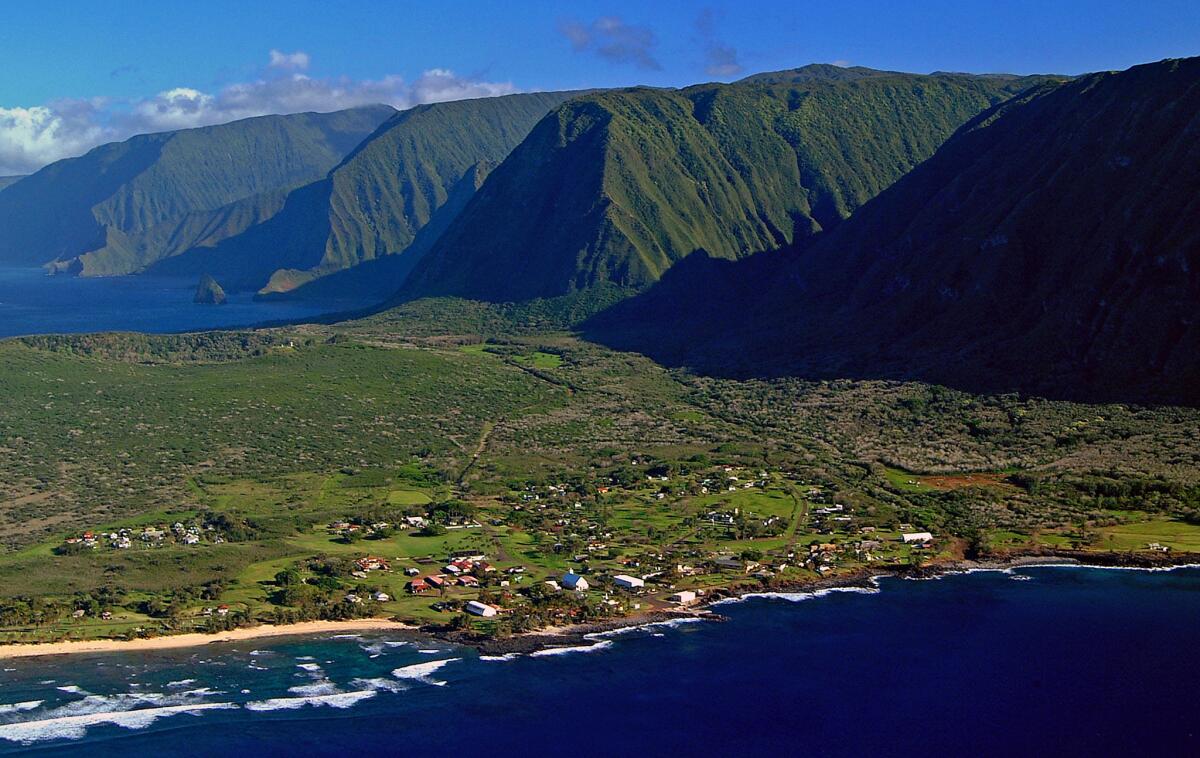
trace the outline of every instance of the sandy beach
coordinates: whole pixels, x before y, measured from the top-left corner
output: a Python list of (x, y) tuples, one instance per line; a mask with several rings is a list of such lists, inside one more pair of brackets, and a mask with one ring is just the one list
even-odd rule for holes
[(43, 643), (0, 645), (0, 659), (85, 653), (151, 651), (201, 646), (214, 643), (231, 642), (285, 636), (364, 631), (414, 631), (416, 627), (384, 619), (362, 619), (345, 621), (312, 621), (286, 625), (265, 625), (237, 629), (214, 634), (192, 633), (131, 640), (86, 640)]

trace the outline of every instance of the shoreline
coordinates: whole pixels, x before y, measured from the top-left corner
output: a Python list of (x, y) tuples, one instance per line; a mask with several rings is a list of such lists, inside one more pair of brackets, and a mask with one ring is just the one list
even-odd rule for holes
[(597, 644), (596, 636), (603, 633), (690, 618), (708, 622), (723, 622), (729, 619), (713, 609), (714, 605), (750, 595), (781, 593), (810, 593), (847, 588), (877, 589), (874, 583), (882, 577), (933, 579), (941, 576), (976, 571), (999, 571), (1028, 566), (1045, 566), (1111, 569), (1166, 570), (1200, 565), (1200, 555), (1192, 553), (1165, 556), (1119, 553), (1091, 554), (1080, 551), (1057, 550), (1009, 554), (980, 560), (956, 559), (919, 568), (905, 567), (872, 568), (864, 567), (851, 573), (827, 578), (783, 581), (755, 586), (711, 589), (702, 602), (685, 608), (651, 611), (624, 617), (562, 627), (545, 628), (522, 633), (506, 639), (481, 639), (458, 633), (432, 635), (437, 639), (473, 648), (485, 655), (520, 655), (553, 648), (588, 646)]
[(561, 627), (551, 627), (524, 632), (505, 639), (483, 638), (380, 618), (339, 621), (309, 621), (292, 624), (245, 627), (213, 634), (196, 632), (129, 640), (99, 639), (36, 643), (0, 644), (0, 660), (95, 653), (149, 651), (197, 648), (214, 644), (293, 636), (372, 631), (403, 632), (475, 649), (482, 655), (520, 655), (557, 648), (597, 645), (596, 635), (654, 624), (689, 619), (716, 623), (728, 620), (711, 606), (750, 595), (781, 593), (814, 593), (833, 589), (857, 587), (875, 589), (874, 582), (883, 577), (922, 579), (975, 571), (1000, 571), (1027, 566), (1046, 566), (1112, 569), (1167, 570), (1200, 565), (1200, 555), (1192, 553), (1163, 556), (1121, 553), (1090, 554), (1082, 551), (1057, 550), (1006, 555), (980, 560), (958, 559), (921, 567), (862, 568), (851, 573), (829, 578), (785, 581), (710, 590), (703, 601), (689, 607), (650, 611), (623, 617)]
[(345, 621), (312, 621), (283, 625), (264, 625), (240, 628), (218, 633), (193, 632), (130, 640), (101, 639), (0, 645), (0, 660), (91, 653), (149, 651), (199, 647), (214, 644), (290, 636), (306, 636), (332, 632), (337, 633), (368, 631), (395, 631), (418, 632), (418, 627), (386, 619), (360, 619)]

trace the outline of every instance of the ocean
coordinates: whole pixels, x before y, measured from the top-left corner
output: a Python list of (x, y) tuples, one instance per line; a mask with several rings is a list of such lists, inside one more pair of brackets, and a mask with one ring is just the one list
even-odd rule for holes
[(114, 653), (40, 660), (0, 660), (0, 754), (131, 756), (240, 754), (262, 756), (451, 754), (607, 756), (646, 755), (1014, 755), (1198, 754), (1200, 713), (1194, 694), (1200, 671), (1200, 568), (1149, 571), (1056, 567), (1027, 567), (915, 581), (883, 578), (875, 589), (753, 597), (717, 606), (728, 622), (673, 622), (595, 636), (594, 645), (522, 656), (481, 657), (472, 650), (415, 638), (371, 635), (278, 639), (138, 655)]
[(306, 319), (328, 313), (352, 310), (370, 306), (371, 302), (350, 300), (329, 302), (255, 302), (251, 292), (228, 293), (228, 302), (219, 306), (193, 304), (196, 281), (159, 277), (85, 278), (47, 275), (39, 268), (0, 268), (0, 338), (29, 334), (131, 331), (166, 333), (252, 325), (268, 321)]

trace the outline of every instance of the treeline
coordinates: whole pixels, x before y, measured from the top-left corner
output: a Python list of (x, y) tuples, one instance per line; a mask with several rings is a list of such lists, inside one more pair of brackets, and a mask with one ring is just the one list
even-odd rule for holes
[(125, 601), (125, 591), (110, 587), (101, 587), (89, 593), (80, 593), (68, 598), (57, 598), (22, 596), (0, 599), (0, 627), (37, 626), (52, 624), (69, 617), (77, 610), (82, 610), (87, 615), (93, 617), (122, 606)]
[(216, 362), (235, 360), (264, 354), (273, 348), (290, 345), (295, 346), (311, 344), (311, 340), (302, 340), (269, 332), (209, 332), (190, 334), (164, 335), (133, 333), (109, 333), (66, 335), (40, 335), (20, 337), (18, 341), (32, 348), (66, 354), (134, 363)]

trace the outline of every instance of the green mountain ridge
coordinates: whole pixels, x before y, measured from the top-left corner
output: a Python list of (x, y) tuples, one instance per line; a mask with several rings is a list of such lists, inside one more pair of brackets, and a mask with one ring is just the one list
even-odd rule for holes
[(102, 145), (80, 157), (58, 161), (5, 189), (0, 199), (0, 262), (17, 265), (53, 264), (86, 275), (115, 275), (137, 272), (158, 258), (227, 237), (282, 206), (276, 192), (321, 178), (395, 110), (382, 104), (334, 112), (257, 117), (215, 126), (136, 136), (124, 142)]
[(677, 262), (699, 249), (726, 260), (785, 246), (833, 227), (929, 155), (964, 121), (1042, 79), (907, 75), (827, 66), (782, 73), (797, 82), (776, 83), (776, 73), (730, 85), (710, 84), (675, 90), (637, 88), (593, 93), (570, 100), (544, 119), (494, 172), (413, 272), (395, 300), (442, 295), (508, 302), (558, 296), (603, 284), (635, 289), (650, 285)]
[(25, 178), (25, 175), (15, 175), (13, 176), (0, 176), (0, 191), (2, 191), (6, 188)]
[(499, 163), (539, 119), (573, 92), (523, 94), (423, 105), (396, 114), (346, 156), (326, 177), (290, 192), (277, 215), (211, 247), (191, 250), (153, 266), (151, 272), (192, 276), (209, 270), (235, 289), (253, 289), (271, 293), (289, 290), (322, 276), (368, 261), (405, 252), (418, 238), (421, 229), (438, 218), (439, 208), (461, 208), (463, 187), (474, 184), (480, 166)]

